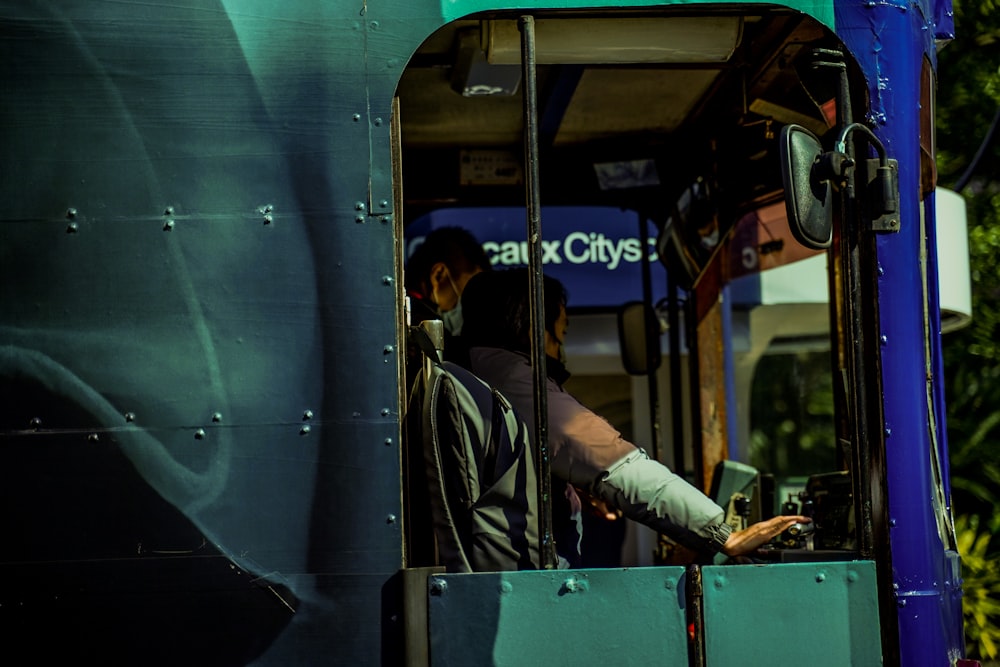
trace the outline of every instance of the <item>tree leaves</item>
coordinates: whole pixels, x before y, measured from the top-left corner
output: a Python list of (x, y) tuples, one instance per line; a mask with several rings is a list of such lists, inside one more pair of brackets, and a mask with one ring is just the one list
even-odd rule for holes
[[(959, 515), (956, 528), (963, 567), (963, 604), (967, 644), (971, 657), (994, 660), (1000, 652), (1000, 544), (991, 536), (1000, 530), (1000, 517), (995, 510), (1000, 503), (1000, 264), (1000, 131), (995, 131), (989, 142), (984, 142), (1000, 106), (1000, 0), (954, 0), (956, 39), (940, 53), (938, 65), (937, 156), (940, 183), (945, 186), (958, 180), (971, 165), (976, 165), (962, 193), (967, 201), (973, 318), (966, 330), (946, 335), (943, 344), (948, 406), (947, 418), (954, 511)], [(980, 522), (987, 528), (980, 534)]]
[[(996, 530), (996, 526), (979, 533), (980, 516), (959, 516), (956, 520), (956, 531), (958, 547), (962, 558), (963, 584), (963, 612), (969, 655), (974, 658), (995, 659), (1000, 653), (1000, 561), (990, 555), (991, 532)], [(993, 524), (999, 523), (994, 519)]]

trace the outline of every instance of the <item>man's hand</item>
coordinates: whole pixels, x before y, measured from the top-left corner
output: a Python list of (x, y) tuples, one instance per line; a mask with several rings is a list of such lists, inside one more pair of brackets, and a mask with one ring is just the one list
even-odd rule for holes
[(721, 551), (729, 557), (750, 553), (785, 531), (795, 523), (808, 523), (812, 520), (806, 516), (788, 515), (779, 515), (768, 520), (753, 524), (745, 529), (731, 533)]

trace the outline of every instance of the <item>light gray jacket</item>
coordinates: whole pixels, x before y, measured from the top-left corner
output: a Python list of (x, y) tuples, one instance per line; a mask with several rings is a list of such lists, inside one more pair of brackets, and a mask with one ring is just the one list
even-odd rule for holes
[[(732, 530), (724, 521), (724, 511), (701, 492), (659, 462), (649, 459), (645, 452), (622, 438), (621, 434), (605, 420), (584, 406), (549, 377), (547, 381), (548, 441), (552, 475), (582, 489), (622, 511), (624, 515), (663, 533), (677, 543), (700, 552), (717, 553), (722, 547)], [(529, 424), (533, 418), (533, 373), (526, 355), (496, 348), (476, 347), (470, 350), (471, 370), (506, 396), (514, 407)]]

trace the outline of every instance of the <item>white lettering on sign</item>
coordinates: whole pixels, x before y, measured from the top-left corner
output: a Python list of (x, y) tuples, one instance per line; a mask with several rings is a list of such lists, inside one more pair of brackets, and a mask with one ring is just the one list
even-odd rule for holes
[[(641, 261), (641, 240), (637, 238), (612, 239), (599, 232), (572, 232), (562, 240), (542, 240), (542, 262), (546, 265), (560, 264), (564, 262), (577, 265), (590, 264), (603, 265), (607, 270), (614, 271), (623, 263), (635, 263)], [(507, 267), (524, 265), (528, 263), (529, 250), (527, 241), (513, 241), (495, 242), (491, 241), (483, 243), (483, 247), (493, 264)], [(656, 262), (657, 258), (654, 241), (650, 239), (650, 261)]]
[[(553, 265), (567, 263), (577, 265), (591, 264), (600, 265), (610, 271), (614, 271), (624, 263), (636, 263), (641, 261), (641, 240), (637, 238), (626, 238), (612, 239), (599, 232), (585, 232), (580, 231), (570, 233), (563, 240), (554, 239), (542, 240), (542, 265)], [(505, 267), (524, 266), (529, 263), (529, 249), (527, 241), (514, 241), (487, 241), (482, 244), (483, 248), (490, 260), (492, 265)], [(411, 239), (407, 246), (407, 257), (425, 240), (422, 236)], [(649, 239), (649, 258), (651, 262), (656, 262), (658, 258), (655, 248), (655, 239)]]

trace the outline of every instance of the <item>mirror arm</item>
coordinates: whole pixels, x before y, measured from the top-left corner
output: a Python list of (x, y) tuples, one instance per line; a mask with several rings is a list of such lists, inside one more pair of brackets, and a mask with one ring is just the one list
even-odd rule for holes
[(846, 143), (848, 135), (852, 132), (858, 131), (865, 135), (878, 154), (878, 165), (876, 172), (875, 181), (878, 213), (883, 215), (895, 213), (898, 208), (898, 202), (893, 169), (888, 158), (883, 144), (873, 132), (866, 126), (860, 123), (851, 123), (843, 128), (840, 132), (834, 146), (834, 155), (839, 154), (844, 156), (842, 176), (846, 178), (846, 170), (855, 165), (855, 161), (846, 155)]
[(835, 151), (846, 154), (846, 141), (849, 134), (854, 131), (861, 131), (875, 148), (879, 156), (880, 166), (888, 166), (886, 153), (883, 145), (876, 135), (866, 126), (860, 123), (851, 123), (843, 128), (840, 132), (834, 146)]

